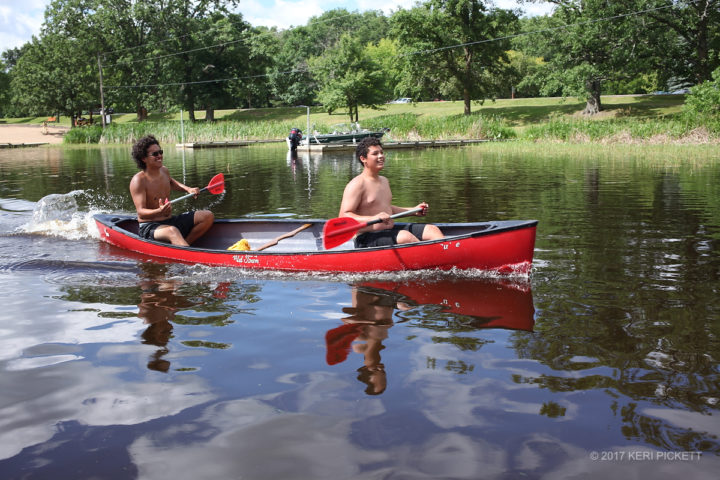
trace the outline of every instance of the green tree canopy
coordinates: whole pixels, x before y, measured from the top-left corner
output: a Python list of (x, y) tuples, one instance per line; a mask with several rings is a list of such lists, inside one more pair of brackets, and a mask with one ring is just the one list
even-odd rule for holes
[(552, 16), (534, 23), (539, 29), (533, 34), (526, 35), (524, 41), (516, 43), (522, 45), (525, 53), (540, 56), (544, 61), (543, 67), (524, 80), (524, 84), (534, 83), (541, 85), (540, 94), (551, 95), (557, 92), (564, 96), (575, 96), (586, 99), (586, 106), (583, 112), (587, 114), (595, 114), (602, 110), (601, 97), (603, 86), (606, 82), (631, 79), (655, 69), (658, 62), (657, 45), (667, 44), (669, 38), (666, 31), (632, 8), (632, 2), (608, 2), (604, 0), (550, 0), (557, 5)]
[(321, 56), (312, 58), (309, 63), (310, 68), (318, 80), (321, 86), (317, 97), (329, 112), (342, 108), (347, 108), (351, 122), (358, 121), (358, 110), (359, 106), (373, 107), (383, 102), (384, 96), (382, 90), (382, 71), (358, 40), (346, 33), (340, 39), (337, 46), (329, 49)]
[(503, 38), (518, 29), (517, 16), (511, 10), (489, 9), (479, 0), (430, 0), (410, 10), (399, 10), (392, 18), (393, 31), (402, 47), (404, 74), (399, 88), (416, 98), (425, 94), (438, 91), (446, 95), (460, 95), (464, 101), (464, 113), (468, 116), (471, 112), (471, 100), (494, 97), (498, 93), (496, 78), (503, 75), (507, 65), (506, 52), (509, 48), (509, 41)]

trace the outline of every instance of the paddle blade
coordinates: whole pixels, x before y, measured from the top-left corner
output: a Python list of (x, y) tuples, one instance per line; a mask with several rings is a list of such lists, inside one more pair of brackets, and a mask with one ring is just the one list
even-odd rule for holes
[(327, 221), (323, 228), (323, 247), (327, 250), (342, 244), (351, 239), (359, 229), (367, 225), (367, 223), (358, 222), (358, 221), (350, 217), (339, 217)]
[(220, 194), (225, 191), (224, 182), (224, 177), (223, 173), (219, 173), (213, 177), (210, 181), (207, 187), (208, 191), (213, 194)]

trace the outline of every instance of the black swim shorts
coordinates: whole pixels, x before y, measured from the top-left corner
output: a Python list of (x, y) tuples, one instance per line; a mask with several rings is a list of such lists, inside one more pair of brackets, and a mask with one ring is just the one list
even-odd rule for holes
[(355, 248), (366, 248), (380, 246), (387, 246), (396, 244), (398, 233), (403, 230), (407, 230), (421, 241), (426, 224), (418, 223), (409, 223), (405, 224), (395, 224), (393, 228), (375, 232), (368, 232), (358, 235), (354, 240)]
[(154, 240), (154, 233), (157, 228), (164, 225), (169, 225), (177, 227), (184, 239), (188, 235), (194, 226), (194, 217), (195, 211), (190, 211), (159, 222), (143, 222), (139, 224), (139, 236), (146, 239)]

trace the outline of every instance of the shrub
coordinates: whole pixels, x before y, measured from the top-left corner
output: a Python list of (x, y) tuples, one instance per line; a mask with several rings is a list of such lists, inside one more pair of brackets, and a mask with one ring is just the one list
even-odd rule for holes
[(711, 117), (715, 118), (720, 117), (720, 67), (712, 73), (713, 80), (705, 82), (690, 89), (690, 93), (687, 95), (684, 108), (685, 113), (692, 116)]
[(69, 130), (65, 135), (63, 141), (64, 143), (73, 144), (81, 144), (85, 143), (90, 144), (98, 144), (103, 133), (102, 125), (92, 125), (88, 126), (76, 127)]

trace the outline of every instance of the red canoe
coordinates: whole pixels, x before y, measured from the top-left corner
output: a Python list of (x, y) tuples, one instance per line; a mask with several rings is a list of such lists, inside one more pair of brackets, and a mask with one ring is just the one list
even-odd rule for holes
[[(436, 224), (447, 237), (439, 240), (392, 246), (358, 249), (349, 241), (331, 250), (323, 250), (322, 243), (324, 220), (279, 220), (247, 219), (217, 220), (208, 232), (191, 247), (181, 247), (140, 238), (137, 234), (138, 224), (135, 217), (103, 214), (94, 216), (101, 239), (120, 248), (173, 261), (266, 270), (331, 272), (360, 272), (444, 269), (496, 271), (500, 273), (529, 273), (532, 263), (537, 221), (502, 221), (474, 223)], [(292, 237), (281, 240), (275, 245), (261, 251), (227, 250), (230, 246), (245, 238), (254, 250), (305, 225), (310, 226)]]

